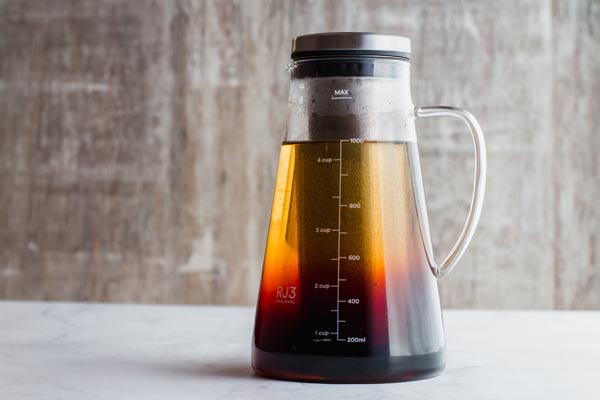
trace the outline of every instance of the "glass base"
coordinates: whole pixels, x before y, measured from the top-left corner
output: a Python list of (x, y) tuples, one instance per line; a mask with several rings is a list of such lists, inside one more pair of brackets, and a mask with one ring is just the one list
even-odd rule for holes
[(445, 367), (445, 350), (441, 349), (437, 352), (411, 356), (369, 357), (341, 357), (295, 354), (273, 353), (260, 350), (253, 347), (252, 364), (255, 371), (260, 375), (271, 378), (286, 380), (329, 383), (378, 383), (411, 381), (425, 379), (439, 375)]

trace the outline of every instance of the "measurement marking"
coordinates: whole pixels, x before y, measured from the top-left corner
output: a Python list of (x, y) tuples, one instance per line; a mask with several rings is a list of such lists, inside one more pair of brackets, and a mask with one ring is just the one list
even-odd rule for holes
[(339, 259), (337, 258), (331, 258), (332, 261), (336, 261)]
[(337, 312), (337, 309), (331, 309), (333, 310), (329, 310), (332, 312)]
[(347, 321), (345, 320), (339, 320), (340, 323), (344, 323)]
[(339, 159), (333, 159), (333, 161), (341, 161), (341, 159), (337, 158)]
[(346, 281), (346, 279), (344, 278), (339, 278), (338, 281)]
[(335, 198), (333, 199), (338, 198), (338, 199), (341, 197), (337, 196), (332, 196), (332, 198)]
[(338, 285), (332, 285), (329, 287), (338, 287)]
[(338, 257), (341, 259), (347, 259), (347, 257)]
[(340, 236), (342, 234), (347, 234), (347, 232), (339, 232)]
[(348, 205), (346, 204), (342, 204), (344, 205), (340, 205), (340, 207), (348, 207)]
[(352, 97), (350, 96), (332, 96), (331, 98), (332, 100), (343, 99), (352, 99)]
[(338, 337), (337, 341), (346, 341), (346, 339), (339, 339)]
[(338, 224), (337, 259), (337, 274), (338, 286), (336, 289), (336, 294), (337, 300), (336, 307), (337, 311), (336, 316), (336, 339), (339, 340), (339, 325), (340, 317), (339, 304), (340, 290), (339, 286), (340, 278), (340, 255), (341, 233), (341, 203), (342, 181), (342, 172), (343, 144), (344, 141), (340, 140), (339, 149), (339, 167), (338, 190)]
[(344, 303), (347, 301), (345, 300), (338, 300), (338, 303)]
[(341, 174), (342, 177), (347, 176), (349, 175), (347, 174)]

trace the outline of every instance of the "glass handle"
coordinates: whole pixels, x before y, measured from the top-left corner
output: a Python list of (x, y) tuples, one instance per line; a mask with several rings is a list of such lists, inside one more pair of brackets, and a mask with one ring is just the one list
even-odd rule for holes
[[(415, 107), (414, 113), (416, 118), (420, 118), (446, 116), (455, 117), (465, 122), (469, 129), (473, 139), (475, 154), (475, 162), (474, 183), (470, 207), (466, 221), (456, 243), (442, 263), (437, 264), (433, 254), (428, 254), (432, 269), (437, 278), (441, 278), (447, 275), (455, 266), (463, 254), (471, 240), (477, 226), (481, 213), (484, 196), (486, 180), (486, 151), (484, 137), (482, 131), (478, 122), (472, 114), (463, 109), (453, 107), (441, 106), (432, 106), (430, 107)], [(426, 245), (427, 252), (432, 252), (431, 247)]]

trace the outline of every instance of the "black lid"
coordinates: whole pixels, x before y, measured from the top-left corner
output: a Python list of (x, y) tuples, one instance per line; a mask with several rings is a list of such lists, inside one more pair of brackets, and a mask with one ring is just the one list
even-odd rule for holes
[(296, 60), (308, 58), (346, 56), (357, 56), (388, 57), (409, 60), (411, 51), (411, 43), (409, 38), (400, 36), (365, 32), (332, 32), (328, 33), (320, 33), (304, 35), (296, 37), (292, 40), (292, 50), (291, 59)]

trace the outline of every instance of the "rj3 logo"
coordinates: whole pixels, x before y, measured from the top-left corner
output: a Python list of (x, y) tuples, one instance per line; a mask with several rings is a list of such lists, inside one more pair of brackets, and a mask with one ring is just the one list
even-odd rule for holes
[(348, 89), (335, 89), (331, 97), (333, 99), (350, 99), (353, 97)]
[(276, 303), (283, 304), (295, 304), (296, 294), (296, 286), (278, 286), (276, 294)]

